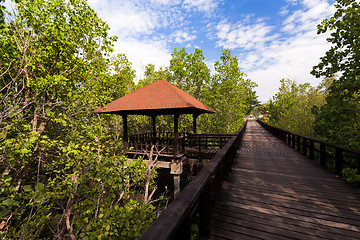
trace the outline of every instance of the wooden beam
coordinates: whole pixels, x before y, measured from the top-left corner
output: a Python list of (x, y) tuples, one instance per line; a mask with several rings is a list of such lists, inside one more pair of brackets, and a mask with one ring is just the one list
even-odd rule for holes
[[(171, 169), (171, 162), (163, 161), (157, 161), (155, 164), (155, 166), (160, 168)], [(128, 164), (129, 163), (132, 163), (134, 159), (127, 159)], [(149, 160), (145, 160), (146, 164), (149, 164)]]

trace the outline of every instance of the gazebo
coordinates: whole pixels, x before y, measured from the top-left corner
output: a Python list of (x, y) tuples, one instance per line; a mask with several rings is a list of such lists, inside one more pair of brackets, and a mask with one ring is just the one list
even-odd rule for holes
[[(145, 141), (145, 150), (149, 150), (146, 146), (158, 144), (161, 140), (163, 146), (168, 149), (167, 157), (170, 157), (171, 162), (163, 161), (159, 162), (161, 168), (169, 168), (174, 180), (174, 197), (180, 192), (180, 175), (183, 170), (183, 162), (182, 157), (185, 154), (180, 152), (182, 148), (179, 143), (178, 119), (181, 114), (193, 114), (193, 132), (196, 133), (196, 121), (198, 116), (204, 113), (215, 113), (215, 111), (190, 95), (163, 79), (162, 79), (141, 88), (102, 107), (95, 110), (94, 113), (109, 114), (114, 114), (121, 115), (123, 119), (123, 139), (125, 147), (134, 148), (135, 153), (140, 154), (144, 151), (143, 147), (137, 147), (142, 146)], [(152, 117), (152, 135), (145, 135), (141, 138), (137, 137), (130, 137), (131, 140), (129, 144), (127, 115), (146, 115)], [(174, 131), (172, 135), (171, 141), (167, 138), (161, 137), (157, 137), (156, 128), (156, 117), (162, 115), (174, 115)], [(150, 138), (150, 144), (148, 144)]]
[(123, 120), (123, 138), (124, 144), (127, 148), (129, 145), (128, 126), (127, 119), (128, 115), (146, 115), (152, 117), (152, 136), (156, 138), (156, 117), (162, 115), (174, 115), (174, 122), (173, 145), (172, 149), (174, 158), (177, 158), (180, 150), (179, 141), (178, 121), (181, 114), (193, 114), (193, 132), (196, 133), (196, 120), (198, 116), (204, 113), (215, 113), (215, 111), (190, 95), (172, 84), (163, 79), (162, 79), (141, 88), (102, 107), (95, 110), (94, 113), (111, 114), (117, 114), (122, 116)]

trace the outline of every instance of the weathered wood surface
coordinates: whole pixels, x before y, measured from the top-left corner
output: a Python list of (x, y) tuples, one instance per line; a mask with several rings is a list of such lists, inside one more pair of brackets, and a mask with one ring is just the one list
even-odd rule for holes
[(254, 121), (249, 120), (241, 147), (238, 152), (229, 181), (224, 182), (222, 189), (222, 198), (215, 203), (211, 218), (211, 239), (360, 239), (360, 190), (352, 187), (304, 156), (289, 147), (280, 140), (274, 137)]

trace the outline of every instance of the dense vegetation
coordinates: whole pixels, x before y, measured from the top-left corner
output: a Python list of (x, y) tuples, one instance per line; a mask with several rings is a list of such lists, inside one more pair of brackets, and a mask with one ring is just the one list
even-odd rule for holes
[[(317, 77), (325, 77), (319, 86), (315, 88), (310, 86), (310, 84), (297, 84), (293, 81), (289, 80), (281, 80), (281, 86), (278, 92), (268, 104), (262, 106), (261, 111), (267, 112), (269, 124), (305, 135), (322, 139), (329, 142), (349, 147), (355, 149), (360, 149), (360, 36), (360, 5), (358, 1), (352, 0), (338, 0), (335, 5), (337, 10), (333, 17), (329, 19), (325, 19), (322, 23), (318, 25), (318, 34), (324, 33), (330, 30), (331, 34), (327, 41), (332, 43), (331, 47), (321, 59), (320, 63), (314, 67), (311, 73)], [(346, 180), (352, 182), (360, 183), (360, 176), (357, 169), (349, 168), (343, 169), (343, 175)], [(360, 159), (353, 159), (354, 163)]]
[[(179, 49), (174, 49), (169, 67), (155, 71), (154, 65), (146, 65), (145, 78), (138, 83), (139, 88), (140, 87), (162, 78), (166, 79), (213, 109), (218, 113), (214, 114), (204, 114), (199, 117), (199, 132), (204, 133), (233, 133), (237, 131), (244, 121), (244, 117), (251, 111), (252, 106), (257, 103), (257, 97), (253, 88), (257, 86), (254, 82), (246, 78), (246, 74), (241, 71), (238, 64), (238, 60), (236, 56), (231, 56), (231, 52), (227, 49), (223, 50), (219, 61), (215, 62), (215, 74), (211, 75), (210, 70), (204, 62), (205, 59), (200, 49), (195, 49), (194, 53), (187, 53), (185, 48)], [(180, 123), (180, 129), (184, 129), (188, 131), (192, 129), (192, 116), (182, 116)], [(160, 124), (173, 121), (163, 121), (159, 120), (161, 129), (166, 129), (170, 131), (173, 129)], [(161, 119), (166, 119), (169, 117), (158, 117)]]
[[(2, 238), (9, 239), (68, 238), (99, 239), (103, 238), (125, 239), (138, 237), (157, 216), (162, 207), (161, 196), (153, 199), (156, 188), (155, 178), (156, 173), (139, 159), (128, 164), (122, 144), (122, 124), (120, 116), (100, 116), (91, 113), (94, 109), (129, 93), (137, 88), (162, 78), (170, 81), (216, 110), (218, 114), (199, 118), (199, 129), (203, 132), (234, 132), (240, 127), (244, 116), (250, 109), (255, 100), (254, 84), (239, 69), (237, 57), (232, 57), (229, 50), (224, 50), (220, 61), (215, 64), (216, 73), (211, 75), (200, 49), (191, 54), (184, 49), (174, 50), (169, 67), (155, 71), (155, 65), (147, 65), (144, 79), (135, 84), (135, 73), (125, 55), (111, 56), (113, 44), (116, 38), (108, 35), (109, 28), (83, 0), (31, 0), (18, 0), (16, 6), (16, 14), (5, 22), (3, 8), (0, 12), (0, 154), (0, 233)], [(147, 117), (132, 117), (129, 124), (132, 131), (148, 131)], [(171, 129), (171, 117), (164, 116), (159, 121), (160, 128)], [(191, 129), (191, 116), (183, 116), (180, 125), (181, 129)]]
[(325, 78), (321, 84), (317, 87), (312, 87), (309, 83), (299, 84), (289, 79), (282, 79), (280, 87), (277, 94), (263, 107), (263, 111), (268, 111), (269, 119), (268, 118), (270, 124), (281, 128), (308, 136), (314, 137), (313, 125), (315, 121), (314, 108), (320, 107), (324, 105), (326, 100), (325, 99), (328, 93), (328, 88), (334, 78)]
[(281, 80), (281, 86), (278, 92), (267, 105), (267, 109), (269, 112), (269, 122), (274, 125), (302, 134), (321, 138), (327, 141), (347, 146), (351, 148), (360, 149), (360, 51), (360, 10), (358, 1), (352, 0), (338, 0), (336, 6), (337, 10), (333, 17), (329, 19), (325, 19), (322, 23), (318, 25), (318, 34), (324, 33), (330, 30), (331, 36), (326, 40), (332, 43), (332, 47), (321, 60), (319, 64), (313, 68), (312, 74), (318, 77), (325, 77), (319, 86), (315, 88), (307, 84), (297, 84), (293, 81), (289, 80)]
[(339, 0), (336, 5), (337, 11), (331, 19), (323, 21), (318, 27), (318, 33), (324, 33), (327, 31), (331, 31), (331, 36), (326, 40), (333, 44), (331, 49), (326, 52), (325, 56), (321, 58), (321, 62), (313, 69), (312, 74), (318, 77), (323, 76), (330, 77), (337, 73), (340, 75), (329, 87), (329, 93), (326, 98), (326, 104), (316, 111), (316, 120), (314, 125), (315, 133), (326, 140), (348, 146), (352, 148), (360, 149), (360, 50), (360, 5), (359, 1), (353, 0)]

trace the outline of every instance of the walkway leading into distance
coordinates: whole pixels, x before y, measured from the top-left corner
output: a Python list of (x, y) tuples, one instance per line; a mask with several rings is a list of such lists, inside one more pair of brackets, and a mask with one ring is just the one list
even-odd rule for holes
[(249, 120), (241, 146), (236, 157), (229, 181), (224, 182), (222, 189), (222, 199), (217, 201), (213, 209), (211, 221), (211, 239), (360, 239), (360, 190), (352, 187), (315, 163), (291, 148), (265, 130), (255, 120)]

